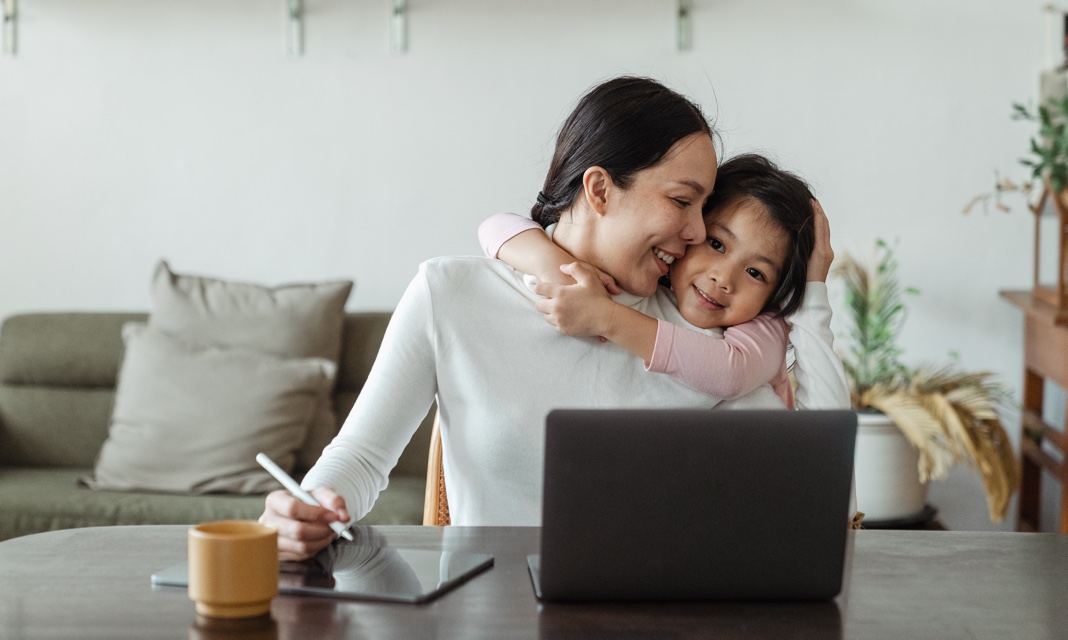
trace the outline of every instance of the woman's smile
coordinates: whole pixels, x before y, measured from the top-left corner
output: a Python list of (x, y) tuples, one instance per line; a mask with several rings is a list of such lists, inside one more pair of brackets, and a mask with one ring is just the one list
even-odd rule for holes
[(654, 247), (653, 251), (656, 255), (659, 258), (663, 261), (668, 265), (672, 264), (677, 257), (666, 252), (658, 247)]
[(708, 133), (698, 132), (677, 141), (658, 163), (636, 172), (627, 183), (616, 183), (602, 167), (590, 167), (583, 176), (587, 185), (579, 210), (587, 220), (596, 222), (596, 233), (589, 234), (588, 246), (580, 246), (573, 241), (582, 236), (582, 220), (572, 225), (572, 216), (561, 217), (557, 232), (570, 235), (553, 236), (557, 244), (580, 260), (585, 259), (615, 279), (621, 289), (635, 295), (648, 296), (655, 293), (658, 282), (685, 253), (688, 246), (700, 243), (706, 237), (701, 208), (712, 190), (717, 167), (715, 148)]
[(669, 270), (669, 267), (676, 259), (678, 257), (663, 250), (658, 247), (654, 247), (652, 251), (656, 258), (662, 276), (667, 274)]

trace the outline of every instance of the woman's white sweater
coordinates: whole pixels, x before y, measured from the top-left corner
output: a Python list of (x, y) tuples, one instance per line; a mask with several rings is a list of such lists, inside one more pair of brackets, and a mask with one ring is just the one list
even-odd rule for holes
[[(457, 525), (539, 525), (541, 516), (542, 464), (545, 415), (554, 408), (630, 407), (771, 408), (784, 406), (768, 384), (730, 403), (691, 389), (669, 376), (647, 372), (641, 359), (610, 343), (561, 335), (533, 308), (536, 297), (522, 275), (501, 261), (479, 257), (444, 257), (424, 262), (395, 310), (371, 373), (341, 431), (303, 481), (304, 488), (328, 486), (340, 493), (355, 520), (365, 516), (387, 483), (388, 475), (436, 397), (441, 419), (444, 470), (452, 522)], [(797, 362), (798, 406), (811, 408), (848, 407), (848, 393), (839, 360), (833, 352), (825, 287), (811, 285), (803, 307), (790, 319)], [(645, 299), (633, 297), (627, 303), (645, 314), (698, 330), (684, 321), (666, 291)]]

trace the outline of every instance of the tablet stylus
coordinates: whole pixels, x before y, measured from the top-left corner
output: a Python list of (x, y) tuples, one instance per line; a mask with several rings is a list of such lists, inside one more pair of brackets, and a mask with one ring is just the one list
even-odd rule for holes
[[(300, 487), (298, 483), (265, 454), (261, 452), (256, 455), (256, 461), (263, 467), (290, 492), (304, 503), (316, 506), (322, 506), (316, 499)], [(349, 541), (353, 541), (354, 539), (346, 524), (336, 521), (329, 524), (331, 528), (342, 537)]]

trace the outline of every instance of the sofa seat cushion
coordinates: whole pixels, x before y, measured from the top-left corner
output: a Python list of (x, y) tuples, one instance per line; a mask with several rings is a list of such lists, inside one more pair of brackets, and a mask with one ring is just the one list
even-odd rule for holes
[(89, 473), (91, 469), (8, 467), (0, 469), (0, 540), (48, 530), (92, 526), (147, 524), (188, 524), (221, 519), (256, 519), (263, 512), (264, 495), (185, 495), (137, 492), (94, 491), (78, 486), (78, 478)]
[[(92, 470), (85, 468), (57, 468), (1, 467), (0, 472), (0, 540), (57, 529), (96, 526), (149, 524), (190, 524), (221, 519), (256, 519), (263, 512), (264, 496), (219, 494), (194, 496), (141, 492), (94, 491), (77, 486), (77, 480)], [(424, 477), (396, 474), (370, 513), (362, 520), (360, 524), (421, 524), (425, 482)]]

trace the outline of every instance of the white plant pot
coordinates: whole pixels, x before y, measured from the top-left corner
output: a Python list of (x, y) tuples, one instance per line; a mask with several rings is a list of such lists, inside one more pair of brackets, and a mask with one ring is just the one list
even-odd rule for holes
[(927, 485), (919, 481), (918, 465), (919, 453), (906, 438), (891, 418), (881, 413), (858, 413), (858, 427), (855, 456), (856, 489), (857, 509), (865, 514), (865, 521), (876, 522), (914, 518), (920, 515), (926, 506)]

